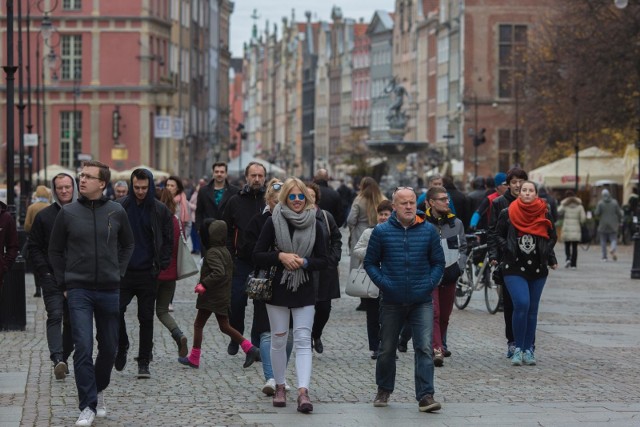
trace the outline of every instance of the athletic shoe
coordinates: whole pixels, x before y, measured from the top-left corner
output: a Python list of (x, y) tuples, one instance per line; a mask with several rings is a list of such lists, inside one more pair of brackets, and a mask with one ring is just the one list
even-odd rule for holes
[(571, 261), (569, 260), (568, 259), (565, 263), (565, 268), (569, 268), (571, 265)]
[(388, 401), (390, 396), (389, 392), (379, 388), (378, 390), (375, 398), (373, 404), (374, 407), (384, 407), (388, 406)]
[(532, 351), (527, 349), (524, 353), (523, 357), (523, 361), (525, 365), (533, 366), (536, 365), (536, 360), (534, 355)]
[(91, 426), (95, 418), (95, 413), (88, 407), (86, 407), (81, 413), (78, 419), (75, 424), (77, 426)]
[(523, 353), (520, 348), (516, 348), (513, 355), (511, 359), (511, 362), (513, 366), (521, 366), (523, 363)]
[(276, 384), (275, 379), (271, 378), (267, 380), (267, 381), (263, 387), (262, 390), (263, 393), (268, 396), (272, 396), (275, 394)]
[(140, 379), (147, 379), (151, 377), (149, 367), (149, 363), (147, 362), (139, 362), (138, 367), (138, 374), (137, 378)]
[(441, 349), (435, 349), (434, 351), (433, 362), (434, 366), (438, 367), (442, 367), (444, 363), (444, 357), (443, 353)]

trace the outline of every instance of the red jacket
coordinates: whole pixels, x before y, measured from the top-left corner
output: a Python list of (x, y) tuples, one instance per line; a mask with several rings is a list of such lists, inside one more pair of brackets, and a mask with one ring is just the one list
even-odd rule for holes
[(164, 270), (162, 270), (158, 276), (158, 280), (163, 281), (176, 281), (177, 277), (177, 259), (180, 235), (180, 226), (179, 221), (175, 215), (172, 216), (173, 222), (173, 245), (170, 262), (168, 267)]

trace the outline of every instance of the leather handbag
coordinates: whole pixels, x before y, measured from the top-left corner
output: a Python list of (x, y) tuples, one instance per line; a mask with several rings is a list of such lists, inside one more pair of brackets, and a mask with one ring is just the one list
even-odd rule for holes
[(271, 300), (273, 288), (273, 279), (275, 275), (275, 267), (272, 267), (267, 270), (260, 269), (250, 273), (247, 279), (246, 286), (246, 292), (249, 298), (256, 300), (267, 302)]
[(591, 237), (589, 227), (585, 224), (581, 224), (581, 239), (580, 244), (585, 244), (591, 241)]
[(370, 279), (366, 271), (361, 264), (358, 268), (351, 269), (348, 281), (345, 289), (345, 293), (350, 296), (364, 298), (377, 298), (379, 294), (379, 289)]
[(179, 238), (177, 260), (177, 280), (188, 278), (199, 273), (199, 270), (197, 265), (191, 254), (184, 235), (181, 220), (178, 218), (179, 230)]

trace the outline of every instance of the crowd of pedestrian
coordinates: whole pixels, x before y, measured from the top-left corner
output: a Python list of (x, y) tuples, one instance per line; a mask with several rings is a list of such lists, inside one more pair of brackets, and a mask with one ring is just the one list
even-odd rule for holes
[[(443, 367), (446, 357), (451, 357), (455, 339), (447, 339), (458, 279), (464, 273), (468, 240), (474, 231), (485, 228), (493, 280), (501, 285), (507, 355), (513, 366), (536, 365), (535, 333), (540, 299), (550, 271), (559, 265), (553, 248), (560, 235), (565, 247), (565, 267), (577, 269), (577, 246), (589, 216), (581, 198), (570, 190), (559, 203), (520, 168), (473, 179), (468, 195), (459, 189), (449, 176), (429, 175), (425, 191), (399, 186), (385, 197), (374, 177), (363, 177), (355, 189), (342, 181), (336, 191), (331, 185), (328, 171), (320, 168), (309, 183), (294, 177), (267, 180), (267, 170), (260, 162), (250, 162), (244, 172), (245, 184), (240, 188), (229, 183), (226, 162), (213, 163), (211, 181), (203, 179), (190, 189), (179, 176), (170, 176), (159, 185), (149, 169), (134, 169), (128, 181), (116, 181), (111, 199), (105, 190), (110, 182), (110, 167), (98, 161), (85, 162), (77, 178), (62, 172), (51, 179), (50, 187), (38, 185), (26, 215), (25, 228), (30, 234), (24, 249), (36, 277), (36, 297), (43, 296), (47, 315), (46, 336), (55, 379), (67, 377), (72, 354), (80, 413), (76, 426), (91, 426), (95, 417), (106, 417), (105, 394), (113, 369), (125, 370), (131, 345), (127, 325), (127, 308), (135, 296), (139, 329), (136, 360), (139, 380), (152, 377), (154, 313), (177, 345), (177, 362), (192, 368), (200, 367), (205, 324), (213, 313), (221, 332), (229, 336), (227, 354), (245, 353), (244, 368), (261, 361), (265, 384), (261, 391), (272, 398), (273, 407), (287, 406), (286, 368), (294, 348), (298, 412), (313, 412), (311, 397), (313, 354), (324, 354), (323, 330), (330, 325), (331, 301), (342, 296), (338, 268), (343, 251), (342, 226), (347, 228), (351, 269), (363, 268), (379, 292), (378, 297), (362, 298), (370, 357), (376, 361), (374, 407), (386, 407), (395, 388), (397, 352), (406, 352), (411, 339), (415, 363), (415, 396), (420, 412), (440, 411), (442, 404), (435, 400), (434, 367)], [(170, 313), (178, 279), (179, 249), (181, 240), (191, 239), (191, 253), (203, 256), (199, 277), (193, 279), (196, 298), (192, 342)], [(609, 190), (603, 189), (595, 209), (603, 261), (617, 260), (616, 237), (623, 212)], [(260, 269), (270, 271), (272, 293), (269, 301), (254, 300), (250, 332), (245, 335), (246, 279)], [(7, 271), (20, 248), (5, 205), (0, 203), (1, 237), (5, 245), (1, 272)], [(94, 321), (98, 352), (93, 357)]]

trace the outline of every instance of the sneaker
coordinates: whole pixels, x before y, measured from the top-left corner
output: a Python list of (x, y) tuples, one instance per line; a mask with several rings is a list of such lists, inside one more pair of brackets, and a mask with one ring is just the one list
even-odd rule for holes
[(228, 347), (227, 351), (229, 355), (233, 356), (237, 354), (239, 350), (239, 345), (236, 343), (232, 341), (231, 341)]
[(514, 342), (509, 342), (508, 345), (508, 349), (506, 355), (507, 358), (512, 358), (516, 349), (515, 344)]
[(578, 268), (575, 266), (571, 266), (571, 270), (575, 270)]
[(118, 349), (118, 351), (116, 355), (114, 366), (117, 371), (121, 371), (125, 368), (127, 361), (127, 353), (128, 349)]
[(442, 367), (444, 363), (444, 355), (441, 349), (435, 349), (434, 352), (433, 360), (434, 366), (438, 367)]
[(100, 418), (102, 418), (106, 417), (107, 411), (105, 403), (104, 395), (104, 391), (102, 391), (97, 394), (97, 399), (96, 416)]
[(267, 381), (263, 387), (262, 390), (263, 393), (268, 396), (272, 396), (275, 394), (276, 384), (275, 379), (271, 378), (267, 380)]
[(531, 350), (526, 350), (524, 353), (523, 357), (523, 361), (525, 365), (534, 366), (536, 365), (536, 360), (534, 354)]
[(520, 348), (516, 348), (513, 355), (511, 359), (511, 364), (514, 366), (521, 366), (523, 362), (523, 353)]
[(419, 412), (433, 412), (441, 409), (441, 404), (433, 399), (433, 395), (427, 394), (420, 399), (419, 404)]
[(95, 413), (88, 407), (86, 407), (81, 413), (78, 419), (75, 424), (77, 426), (91, 426), (95, 418)]
[(618, 258), (617, 257), (616, 253), (613, 251), (610, 252), (610, 253), (613, 260), (613, 261), (617, 261)]
[(197, 365), (191, 362), (188, 357), (179, 357), (178, 360), (178, 362), (186, 366), (197, 369), (199, 368), (199, 365)]
[(138, 367), (138, 373), (137, 378), (140, 379), (147, 379), (151, 377), (149, 367), (149, 363), (147, 362), (139, 362)]
[(569, 268), (571, 265), (571, 261), (569, 260), (568, 259), (565, 263), (565, 268)]
[(603, 258), (602, 257), (601, 262), (606, 262), (604, 263), (608, 262), (608, 260), (605, 256), (605, 258)]
[(399, 352), (407, 353), (407, 342), (399, 341), (398, 346), (397, 348)]
[(374, 407), (384, 407), (388, 406), (388, 401), (391, 393), (380, 388), (379, 387), (375, 398), (373, 404)]
[(66, 363), (62, 361), (59, 361), (55, 364), (54, 369), (54, 374), (56, 379), (59, 380), (65, 379), (68, 372), (68, 368)]

